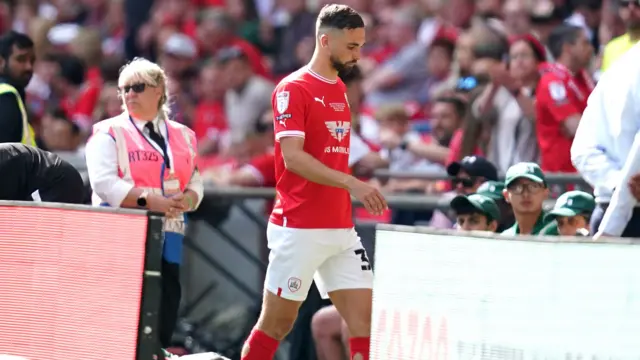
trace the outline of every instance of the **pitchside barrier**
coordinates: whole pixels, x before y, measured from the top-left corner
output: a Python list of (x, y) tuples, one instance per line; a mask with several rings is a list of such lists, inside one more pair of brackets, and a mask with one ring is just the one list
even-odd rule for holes
[(458, 233), (454, 231), (415, 227), (380, 225), (377, 230), (371, 356), (374, 360), (519, 360), (523, 359), (562, 360), (640, 359), (640, 248), (635, 240), (617, 238), (594, 242), (589, 238), (529, 237), (511, 237), (482, 233)]
[(79, 359), (88, 360), (121, 359), (151, 360), (159, 349), (156, 332), (160, 293), (160, 278), (162, 243), (162, 217), (145, 211), (70, 205), (0, 201), (0, 355), (23, 357), (30, 360), (53, 359)]

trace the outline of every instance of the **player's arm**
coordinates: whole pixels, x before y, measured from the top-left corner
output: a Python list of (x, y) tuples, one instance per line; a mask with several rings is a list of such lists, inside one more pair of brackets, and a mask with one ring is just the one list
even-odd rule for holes
[(274, 93), (273, 101), (275, 138), (280, 144), (282, 156), (286, 169), (312, 182), (320, 184), (349, 190), (357, 199), (363, 202), (367, 210), (375, 214), (381, 214), (386, 207), (386, 202), (378, 190), (348, 174), (329, 168), (304, 150), (305, 134), (305, 121), (307, 110), (306, 106), (310, 100), (308, 95), (304, 93), (296, 84), (286, 84), (278, 87)]
[(635, 137), (630, 153), (618, 178), (619, 181), (612, 196), (611, 200), (600, 225), (598, 233), (602, 235), (615, 236), (620, 236), (631, 218), (637, 201), (631, 192), (629, 185), (632, 177), (640, 172), (640, 132)]
[(309, 154), (304, 151), (304, 138), (291, 136), (292, 137), (284, 137), (280, 139), (280, 145), (286, 169), (299, 175), (310, 181), (323, 185), (341, 188), (349, 190), (358, 180), (350, 175), (330, 168)]
[(551, 79), (548, 81), (544, 81), (540, 84), (541, 88), (537, 100), (543, 103), (547, 108), (554, 121), (560, 124), (562, 133), (569, 138), (574, 138), (581, 118), (581, 113), (577, 108), (570, 100), (568, 94), (568, 90), (562, 81), (555, 79)]
[(304, 145), (306, 134), (306, 120), (309, 103), (314, 101), (297, 83), (286, 83), (278, 86), (274, 93), (273, 99), (275, 140), (279, 142), (286, 169), (318, 184), (348, 189), (355, 179), (350, 175), (331, 169), (304, 151)]

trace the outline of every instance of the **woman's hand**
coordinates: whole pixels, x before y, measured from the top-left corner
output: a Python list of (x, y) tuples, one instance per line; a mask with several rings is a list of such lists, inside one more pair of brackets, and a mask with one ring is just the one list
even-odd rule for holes
[(147, 201), (149, 210), (162, 213), (169, 217), (174, 217), (185, 211), (185, 205), (183, 204), (184, 194), (179, 194), (174, 197), (169, 198), (159, 195), (153, 194), (148, 196)]

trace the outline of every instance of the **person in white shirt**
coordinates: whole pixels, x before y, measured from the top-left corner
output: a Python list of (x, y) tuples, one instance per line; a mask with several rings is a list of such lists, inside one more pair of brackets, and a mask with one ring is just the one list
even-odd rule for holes
[[(634, 153), (637, 147), (634, 143), (640, 127), (640, 68), (637, 63), (640, 59), (640, 46), (635, 46), (628, 52), (611, 68), (601, 78), (588, 100), (588, 104), (583, 114), (572, 145), (571, 152), (572, 163), (586, 181), (593, 187), (597, 205), (591, 218), (591, 233), (600, 234), (619, 235), (625, 237), (640, 237), (640, 208), (634, 208), (637, 200), (631, 196), (634, 192), (629, 193), (629, 187), (636, 188), (640, 187), (640, 179), (632, 177), (640, 171)], [(611, 216), (621, 210), (620, 206), (626, 208), (622, 212), (631, 214), (623, 216)], [(610, 213), (606, 222), (602, 222), (605, 211)]]
[(93, 133), (86, 146), (87, 168), (93, 194), (93, 205), (146, 209), (165, 214), (162, 268), (162, 290), (160, 300), (159, 327), (159, 341), (164, 348), (168, 347), (177, 321), (181, 293), (180, 278), (180, 264), (182, 256), (182, 243), (186, 221), (184, 213), (197, 209), (203, 196), (203, 184), (196, 166), (195, 150), (197, 146), (193, 131), (180, 124), (169, 119), (167, 76), (161, 67), (145, 59), (136, 58), (121, 70), (118, 82), (119, 91), (125, 112), (113, 118), (94, 124)]

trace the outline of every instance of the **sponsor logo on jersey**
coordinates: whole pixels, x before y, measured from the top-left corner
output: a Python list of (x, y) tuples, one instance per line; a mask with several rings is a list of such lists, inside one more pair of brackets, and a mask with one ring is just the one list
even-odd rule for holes
[(336, 139), (340, 142), (348, 136), (350, 128), (350, 121), (326, 121), (325, 123), (332, 137)]

